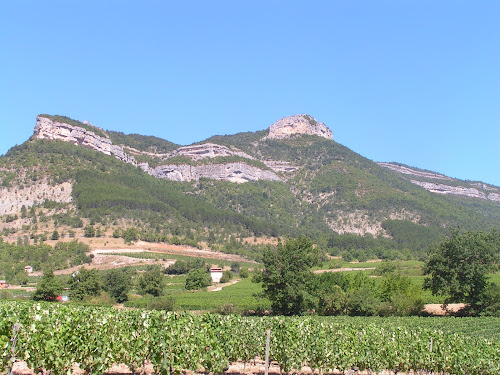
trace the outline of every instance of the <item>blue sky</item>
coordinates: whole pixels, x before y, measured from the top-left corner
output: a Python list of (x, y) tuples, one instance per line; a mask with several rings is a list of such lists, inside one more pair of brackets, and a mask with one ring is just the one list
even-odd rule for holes
[(457, 177), (500, 185), (500, 152), (497, 146), (500, 136), (500, 2), (495, 1), (254, 1), (25, 1), (4, 0), (0, 2), (0, 154), (25, 141), (32, 133), (37, 113), (64, 115), (112, 130), (158, 136), (183, 145), (203, 140), (212, 135), (262, 130), (279, 118), (298, 113), (308, 113), (329, 126), (336, 141), (375, 161), (395, 161)]

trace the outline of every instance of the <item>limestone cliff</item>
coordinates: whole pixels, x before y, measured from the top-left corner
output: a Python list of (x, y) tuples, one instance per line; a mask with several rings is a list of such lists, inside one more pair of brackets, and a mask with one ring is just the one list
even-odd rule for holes
[[(439, 194), (454, 195), (500, 202), (500, 192), (497, 188), (481, 183), (472, 183), (470, 182), (457, 180), (444, 175), (432, 172), (419, 170), (402, 165), (393, 163), (386, 163), (378, 162), (379, 165), (404, 175), (413, 176), (413, 179), (409, 180), (414, 184), (418, 185), (431, 192)], [(441, 180), (434, 182), (425, 181), (426, 179)], [(422, 179), (418, 181), (416, 178)], [(461, 185), (457, 185), (458, 181)]]
[[(214, 164), (193, 166), (191, 165), (162, 165), (155, 168), (149, 168), (147, 172), (158, 178), (165, 178), (176, 181), (196, 181), (202, 178), (208, 178), (217, 180), (221, 180), (240, 183), (251, 181), (264, 180), (277, 181), (281, 179), (273, 172), (266, 170), (241, 162), (233, 162), (235, 163)], [(144, 169), (145, 165), (140, 166)]]
[(76, 145), (80, 145), (103, 153), (107, 155), (113, 156), (127, 163), (136, 164), (135, 158), (124, 151), (123, 147), (113, 144), (109, 138), (103, 137), (90, 130), (60, 122), (54, 121), (48, 117), (37, 116), (37, 120), (34, 132), (34, 137), (40, 139), (59, 140), (72, 143)]
[(324, 123), (316, 121), (313, 117), (305, 114), (301, 115), (294, 115), (280, 119), (270, 126), (269, 133), (264, 139), (281, 139), (290, 137), (297, 134), (316, 135), (328, 139), (332, 139), (333, 135), (329, 128)]
[(196, 145), (179, 147), (178, 149), (167, 155), (166, 155), (165, 159), (166, 159), (178, 156), (184, 156), (189, 158), (193, 160), (197, 160), (209, 158), (223, 157), (234, 156), (238, 156), (249, 159), (254, 160), (255, 158), (234, 147), (231, 149), (225, 146), (211, 143), (205, 143)]
[[(38, 116), (33, 136), (38, 139), (59, 140), (86, 147), (116, 158), (139, 167), (152, 176), (159, 178), (165, 178), (176, 181), (184, 181), (199, 180), (201, 177), (240, 183), (249, 181), (266, 180), (281, 180), (274, 172), (266, 170), (241, 162), (201, 165), (175, 165), (168, 162), (169, 157), (184, 156), (195, 161), (207, 158), (238, 156), (254, 161), (254, 158), (238, 149), (210, 143), (181, 147), (170, 154), (157, 154), (145, 153), (119, 145), (114, 145), (104, 132), (97, 128), (95, 132), (86, 128), (71, 125), (63, 122), (59, 122), (43, 116)], [(126, 152), (125, 148), (137, 155), (142, 154), (159, 158), (163, 160), (165, 164), (153, 168), (147, 163), (138, 164), (133, 156)], [(88, 123), (83, 124), (92, 129), (92, 125)], [(96, 134), (99, 130), (104, 136)]]

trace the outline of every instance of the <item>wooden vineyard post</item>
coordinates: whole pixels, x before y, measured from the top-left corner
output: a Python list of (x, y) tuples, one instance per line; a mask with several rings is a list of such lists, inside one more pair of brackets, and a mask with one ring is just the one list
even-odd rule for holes
[(265, 375), (268, 375), (269, 367), (269, 360), (270, 342), (270, 329), (268, 329), (267, 332), (266, 344), (265, 361)]

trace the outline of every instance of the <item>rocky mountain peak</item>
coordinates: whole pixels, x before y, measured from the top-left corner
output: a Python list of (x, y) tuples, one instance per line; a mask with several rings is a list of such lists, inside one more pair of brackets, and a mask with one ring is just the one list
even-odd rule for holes
[(333, 137), (331, 130), (323, 123), (306, 114), (298, 115), (299, 114), (282, 118), (271, 125), (268, 135), (263, 139), (283, 139), (298, 134), (317, 135), (331, 140)]

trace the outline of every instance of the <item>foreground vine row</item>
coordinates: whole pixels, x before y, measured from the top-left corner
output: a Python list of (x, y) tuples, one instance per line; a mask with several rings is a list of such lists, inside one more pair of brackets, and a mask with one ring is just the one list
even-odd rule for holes
[(135, 370), (143, 366), (146, 360), (151, 362), (156, 373), (164, 374), (186, 370), (220, 373), (230, 364), (238, 361), (249, 362), (255, 358), (265, 358), (266, 329), (271, 329), (270, 357), (286, 372), (306, 366), (324, 371), (336, 369), (342, 371), (355, 367), (374, 371), (387, 370), (415, 370), (442, 371), (453, 374), (500, 374), (500, 343), (480, 338), (416, 327), (401, 327), (394, 323), (379, 325), (356, 322), (319, 320), (305, 317), (289, 318), (247, 318), (236, 316), (201, 315), (155, 311), (127, 310), (34, 303), (4, 302), (0, 304), (0, 363), (3, 370), (8, 367), (11, 354), (12, 327), (16, 324), (19, 329), (15, 353), (17, 359), (26, 361), (31, 368), (41, 368), (56, 375), (66, 374), (75, 362), (88, 373), (101, 373), (114, 364), (122, 363)]

